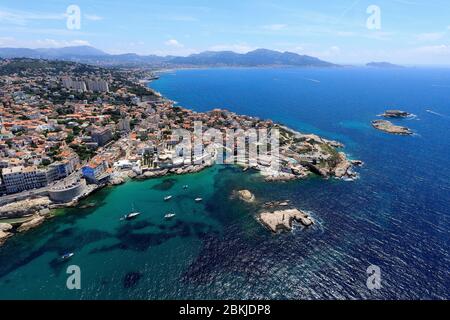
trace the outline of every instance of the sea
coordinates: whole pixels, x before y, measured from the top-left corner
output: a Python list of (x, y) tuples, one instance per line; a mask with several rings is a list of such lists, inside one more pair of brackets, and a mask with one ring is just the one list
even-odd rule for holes
[[(275, 121), (305, 133), (313, 133), (344, 143), (349, 158), (365, 161), (356, 181), (317, 178), (288, 182), (264, 182), (257, 172), (246, 171), (233, 166), (218, 165), (196, 174), (166, 177), (144, 181), (131, 181), (121, 186), (105, 188), (82, 202), (93, 207), (59, 210), (56, 216), (37, 229), (11, 238), (0, 250), (0, 299), (417, 299), (450, 299), (450, 69), (430, 68), (402, 68), (388, 69), (344, 67), (340, 68), (228, 68), (166, 71), (150, 86), (181, 106), (201, 112), (219, 108)], [(292, 205), (309, 213), (317, 221), (313, 227), (305, 229), (297, 225), (293, 231), (274, 235), (259, 223), (256, 216), (264, 202), (290, 200)], [(400, 109), (413, 113), (413, 117), (391, 121), (413, 129), (414, 136), (395, 136), (375, 130), (370, 122), (387, 109)], [(248, 189), (256, 195), (256, 202), (248, 205), (233, 197), (233, 190)], [(68, 290), (67, 283), (72, 274), (70, 266), (78, 266), (80, 289)], [(125, 222), (119, 218), (134, 208), (143, 213), (136, 220)], [(164, 216), (168, 211), (177, 214), (173, 220), (165, 220)], [(72, 259), (61, 260), (61, 254), (74, 252)], [(194, 202), (196, 197), (202, 197), (204, 202)], [(172, 200), (164, 201), (171, 194)]]

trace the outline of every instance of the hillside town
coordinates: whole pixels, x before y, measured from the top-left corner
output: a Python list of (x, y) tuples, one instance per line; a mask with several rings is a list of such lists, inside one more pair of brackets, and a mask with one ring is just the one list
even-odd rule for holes
[[(249, 163), (249, 152), (238, 158), (236, 148), (226, 150), (231, 156), (224, 162), (241, 164), (245, 169), (250, 167), (259, 170), (266, 180), (287, 180), (306, 177), (312, 173), (327, 177), (354, 178), (353, 165), (358, 163), (347, 160), (345, 154), (336, 150), (343, 145), (314, 135), (304, 135), (272, 122), (217, 109), (202, 114), (178, 106), (148, 87), (146, 79), (155, 78), (152, 72), (139, 69), (109, 69), (70, 62), (23, 59), (11, 59), (0, 61), (0, 166), (1, 170), (0, 205), (4, 206), (0, 213), (0, 218), (22, 216), (31, 212), (22, 205), (11, 207), (20, 202), (47, 197), (52, 204), (74, 205), (80, 199), (104, 185), (122, 183), (128, 178), (144, 179), (166, 175), (197, 172), (213, 164), (225, 149), (223, 144), (213, 139), (206, 139), (186, 152), (186, 139), (174, 134), (177, 129), (194, 133), (195, 123), (201, 123), (204, 129), (213, 128), (221, 132), (234, 132), (233, 140), (241, 138), (248, 142), (247, 132), (252, 129), (265, 130), (270, 138), (275, 128), (279, 133), (277, 145), (273, 143), (266, 154)], [(274, 161), (278, 167), (274, 171)]]

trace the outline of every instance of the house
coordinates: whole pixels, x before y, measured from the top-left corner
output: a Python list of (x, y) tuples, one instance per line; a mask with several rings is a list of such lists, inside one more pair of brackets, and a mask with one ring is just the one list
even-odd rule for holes
[(88, 183), (95, 184), (101, 184), (105, 183), (109, 180), (110, 174), (107, 172), (108, 166), (107, 162), (102, 160), (92, 160), (90, 163), (82, 168), (82, 174)]

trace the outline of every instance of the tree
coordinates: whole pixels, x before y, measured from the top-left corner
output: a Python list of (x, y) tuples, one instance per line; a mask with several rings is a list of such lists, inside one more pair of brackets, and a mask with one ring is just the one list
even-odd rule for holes
[(65, 140), (66, 143), (69, 144), (73, 142), (75, 137), (73, 133), (69, 133)]

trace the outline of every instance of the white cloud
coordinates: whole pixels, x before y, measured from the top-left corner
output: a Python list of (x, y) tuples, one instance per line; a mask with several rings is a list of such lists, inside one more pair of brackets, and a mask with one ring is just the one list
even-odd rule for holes
[(0, 9), (0, 23), (13, 24), (22, 26), (26, 25), (29, 21), (34, 20), (62, 20), (66, 18), (65, 13), (35, 13), (23, 11), (13, 11)]
[(442, 45), (426, 46), (420, 47), (415, 50), (416, 51), (420, 53), (423, 53), (433, 55), (449, 55), (450, 57), (450, 45), (440, 44)]
[(165, 45), (168, 46), (173, 47), (180, 48), (184, 47), (184, 45), (180, 43), (180, 42), (175, 39), (170, 39), (165, 42)]
[(63, 40), (46, 39), (42, 40), (35, 40), (36, 46), (48, 48), (68, 47), (71, 46), (90, 46), (90, 42), (83, 40), (69, 40), (71, 41)]
[(327, 48), (319, 49), (310, 49), (306, 48), (305, 50), (296, 50), (295, 52), (315, 57), (333, 62), (342, 58), (342, 51), (340, 47), (335, 45)]
[(270, 24), (272, 25), (267, 25), (263, 26), (264, 29), (272, 31), (280, 31), (287, 28), (289, 26), (285, 24)]
[(239, 53), (246, 53), (253, 50), (257, 49), (257, 47), (254, 47), (243, 43), (239, 44), (223, 44), (215, 45), (209, 48), (208, 49), (208, 50), (213, 51), (233, 51)]
[(99, 21), (104, 19), (103, 17), (93, 14), (84, 14), (84, 18), (91, 21)]
[(18, 40), (12, 37), (0, 37), (0, 47), (10, 47), (29, 48), (33, 49), (38, 48), (55, 48), (75, 46), (88, 46), (92, 45), (87, 41), (83, 40), (66, 40), (44, 39), (40, 39), (28, 41)]
[(178, 22), (197, 22), (198, 20), (197, 18), (192, 16), (186, 15), (167, 14), (162, 14), (164, 15), (158, 15), (158, 18), (162, 20)]
[(416, 40), (418, 41), (425, 42), (429, 42), (436, 41), (442, 39), (445, 35), (445, 33), (439, 32), (435, 32), (431, 33), (421, 33), (416, 35)]
[(365, 38), (377, 40), (391, 40), (394, 34), (395, 33), (391, 32), (375, 31), (371, 31), (364, 34), (363, 35)]

